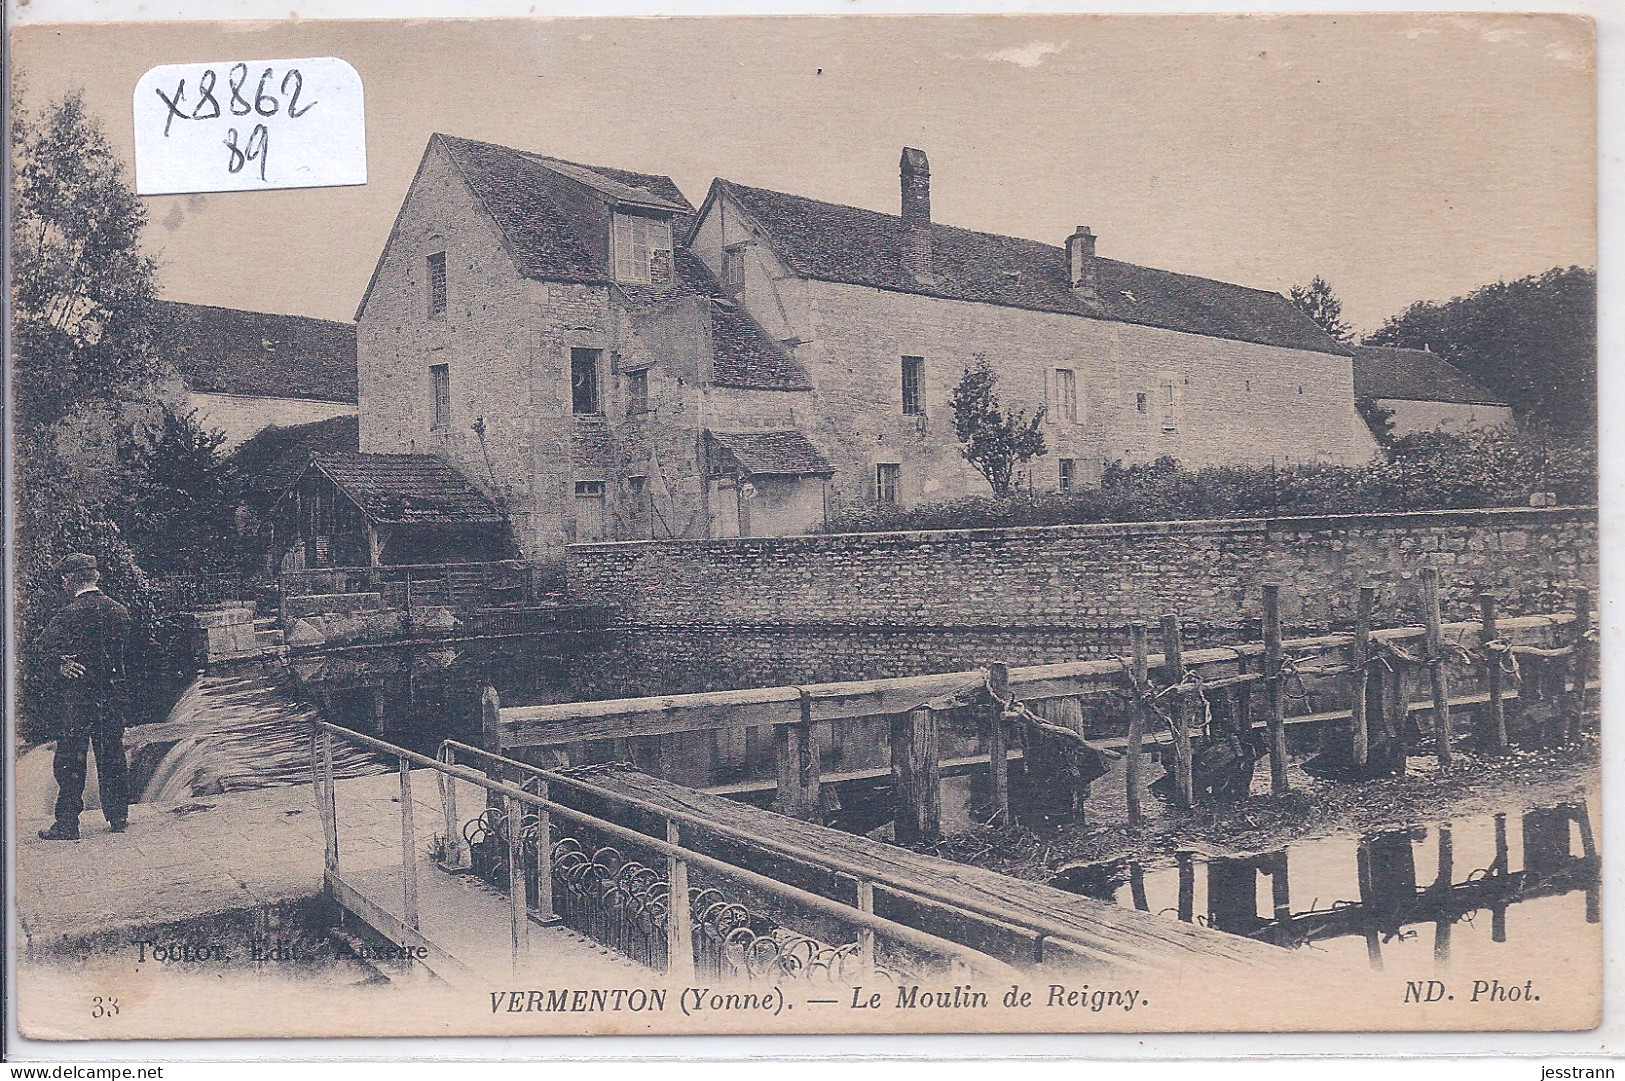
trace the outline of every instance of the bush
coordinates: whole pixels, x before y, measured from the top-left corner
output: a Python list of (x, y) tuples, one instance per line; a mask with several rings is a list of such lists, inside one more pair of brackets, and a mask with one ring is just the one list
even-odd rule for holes
[(975, 497), (905, 508), (887, 505), (848, 508), (830, 517), (825, 533), (984, 528), (1117, 522), (1372, 513), (1529, 505), (1535, 493), (1552, 493), (1559, 504), (1594, 504), (1597, 496), (1597, 454), (1595, 442), (1536, 428), (1518, 432), (1502, 429), (1461, 434), (1439, 432), (1415, 434), (1395, 440), (1382, 457), (1364, 466), (1300, 465), (1285, 468), (1219, 467), (1189, 471), (1167, 457), (1146, 465), (1107, 465), (1099, 486), (1068, 493), (1019, 493), (1005, 498)]

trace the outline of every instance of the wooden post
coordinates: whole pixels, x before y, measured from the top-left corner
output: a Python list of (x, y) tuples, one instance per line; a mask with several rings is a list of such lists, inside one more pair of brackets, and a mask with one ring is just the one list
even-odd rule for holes
[[(687, 981), (693, 977), (694, 970), (692, 915), (687, 863), (673, 854), (667, 861), (668, 883), (667, 976)], [(673, 845), (681, 845), (680, 828), (676, 822), (668, 819), (666, 825), (666, 840)]]
[(1013, 824), (1009, 795), (1008, 753), (1002, 702), (1008, 698), (1008, 671), (1006, 665), (996, 662), (988, 666), (988, 702), (984, 708), (983, 725), (989, 757), (990, 794), (992, 809), (998, 823), (1005, 826)]
[(528, 944), (528, 922), (526, 918), (527, 906), (519, 837), (522, 824), (522, 803), (510, 796), (504, 796), (506, 830), (507, 834), (507, 886), (509, 899), (512, 970), (517, 973)]
[(1194, 899), (1195, 877), (1193, 854), (1187, 851), (1176, 852), (1176, 860), (1178, 875), (1177, 918), (1183, 922), (1190, 923), (1194, 921)]
[(819, 793), (820, 785), (820, 761), (816, 734), (811, 723), (811, 696), (804, 688), (800, 697), (802, 722), (776, 726), (775, 733), (778, 784), (775, 808), (780, 814), (817, 823), (820, 819)]
[(1433, 708), (1434, 729), (1437, 759), (1441, 766), (1449, 766), (1452, 761), (1452, 722), (1449, 705), (1448, 682), (1442, 651), (1443, 645), (1438, 572), (1437, 567), (1427, 566), (1421, 569), (1421, 582), (1423, 591), (1428, 671)]
[[(1453, 832), (1450, 823), (1441, 823), (1438, 828), (1438, 871), (1434, 889), (1447, 898), (1453, 884), (1454, 873), (1453, 842)], [(1449, 963), (1453, 920), (1446, 912), (1442, 912), (1435, 922), (1434, 955), (1437, 963), (1441, 965)]]
[(322, 784), (321, 807), (327, 827), (325, 831), (324, 864), (329, 890), (339, 874), (339, 851), (332, 738), (332, 733), (323, 728), (321, 732), (321, 764)]
[[(1487, 660), (1486, 685), (1489, 700), (1487, 726), (1492, 748), (1499, 750), (1505, 749), (1508, 743), (1504, 705), (1502, 698), (1501, 662), (1499, 654), (1490, 653)], [(1481, 627), (1479, 633), (1481, 644), (1487, 644), (1497, 639), (1498, 635), (1494, 595), (1488, 592), (1481, 592), (1478, 597), (1481, 617)]]
[(410, 762), (405, 756), (399, 758), (399, 788), (401, 831), (404, 909), (405, 923), (414, 930), (420, 929), (418, 904), (417, 855), (416, 848)]
[(1353, 671), (1351, 681), (1353, 696), (1351, 704), (1351, 756), (1353, 764), (1358, 767), (1366, 765), (1369, 751), (1369, 733), (1367, 713), (1367, 698), (1369, 686), (1369, 654), (1371, 627), (1376, 590), (1369, 586), (1359, 588), (1353, 639), (1350, 655)]
[[(1174, 783), (1177, 801), (1184, 809), (1194, 806), (1194, 794), (1192, 789), (1191, 750), (1187, 704), (1183, 692), (1170, 694), (1170, 714), (1173, 720), (1173, 732), (1175, 767)], [(1163, 669), (1165, 682), (1171, 687), (1183, 682), (1185, 671), (1182, 658), (1182, 639), (1177, 615), (1170, 613), (1162, 617)]]
[(893, 716), (891, 728), (891, 751), (895, 814), (894, 835), (898, 844), (930, 843), (940, 838), (940, 771), (938, 726), (934, 711), (928, 707), (921, 707), (906, 713)]
[[(538, 891), (537, 906), (532, 916), (543, 924), (551, 924), (559, 921), (553, 906), (553, 880), (551, 862), (553, 854), (551, 834), (551, 814), (546, 808), (538, 805), (536, 809), (537, 821), (536, 849), (538, 872)], [(537, 794), (544, 799), (550, 798), (549, 784), (545, 779), (536, 778)]]
[(1263, 672), (1265, 676), (1270, 740), (1271, 790), (1273, 795), (1284, 795), (1289, 789), (1287, 774), (1287, 751), (1284, 720), (1285, 710), (1285, 689), (1282, 668), (1281, 626), (1279, 608), (1279, 585), (1271, 584), (1262, 587), (1264, 651)]
[(1588, 638), (1590, 626), (1591, 591), (1582, 587), (1574, 591), (1572, 602), (1575, 614), (1570, 640), (1573, 651), (1571, 658), (1573, 688), (1567, 697), (1567, 739), (1573, 741), (1580, 736), (1586, 705), (1586, 685), (1590, 679), (1591, 665), (1591, 644)]
[[(861, 925), (858, 932), (860, 971), (865, 976), (872, 976), (875, 964), (875, 941), (873, 928)], [(872, 916), (874, 912), (874, 883), (867, 879), (859, 879), (857, 885), (858, 911)]]
[(1272, 917), (1279, 923), (1284, 923), (1291, 918), (1289, 862), (1287, 851), (1283, 849), (1267, 857), (1267, 872), (1271, 877)]
[(481, 695), (482, 749), (494, 754), (500, 754), (502, 750), (501, 743), (501, 703), (499, 694), (493, 686), (488, 684), (483, 687)]
[(1148, 705), (1144, 700), (1144, 690), (1148, 676), (1147, 627), (1137, 623), (1131, 627), (1132, 645), (1132, 659), (1131, 676), (1134, 682), (1132, 710), (1129, 720), (1126, 749), (1125, 772), (1128, 822), (1132, 829), (1143, 824), (1143, 812), (1141, 804), (1141, 779), (1142, 743)]
[(442, 859), (443, 865), (447, 870), (461, 869), (467, 866), (463, 856), (463, 840), (460, 827), (456, 793), (456, 779), (445, 773), (436, 773), (442, 808), (445, 831), (445, 842)]

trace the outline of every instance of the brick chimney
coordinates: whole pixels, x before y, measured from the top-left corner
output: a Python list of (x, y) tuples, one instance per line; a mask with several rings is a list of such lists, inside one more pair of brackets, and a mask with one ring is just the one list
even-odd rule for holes
[(920, 282), (933, 281), (932, 258), (929, 166), (926, 154), (918, 149), (904, 147), (900, 161), (901, 215), (903, 221), (902, 252), (902, 268)]
[(1087, 225), (1079, 225), (1074, 233), (1067, 238), (1066, 245), (1070, 283), (1075, 295), (1084, 300), (1098, 301), (1098, 268), (1095, 258), (1096, 237)]

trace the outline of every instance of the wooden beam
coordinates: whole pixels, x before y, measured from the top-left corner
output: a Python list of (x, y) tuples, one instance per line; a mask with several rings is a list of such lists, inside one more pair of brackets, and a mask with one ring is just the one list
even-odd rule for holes
[[(1172, 718), (1175, 765), (1174, 780), (1177, 801), (1183, 808), (1191, 808), (1195, 804), (1192, 775), (1192, 753), (1189, 729), (1189, 710), (1183, 693), (1175, 693), (1169, 697), (1169, 711)], [(1176, 614), (1170, 613), (1163, 617), (1161, 626), (1164, 652), (1162, 669), (1165, 685), (1172, 687), (1183, 682), (1185, 675), (1180, 624)]]
[(896, 811), (894, 834), (897, 843), (905, 845), (933, 842), (941, 836), (941, 807), (939, 747), (937, 718), (934, 711), (927, 706), (892, 717), (891, 748), (894, 797)]
[(1264, 663), (1263, 672), (1267, 679), (1266, 686), (1272, 795), (1284, 795), (1289, 789), (1287, 775), (1287, 749), (1284, 720), (1285, 714), (1285, 687), (1281, 672), (1283, 651), (1279, 607), (1279, 585), (1264, 585), (1262, 594), (1263, 608)]
[(989, 692), (980, 708), (981, 722), (980, 726), (985, 734), (989, 763), (990, 798), (993, 812), (999, 825), (1006, 826), (1013, 824), (1009, 795), (1008, 755), (1002, 701), (1008, 698), (1008, 668), (1001, 663), (993, 663), (988, 667), (988, 684)]
[(1368, 757), (1369, 739), (1367, 712), (1369, 681), (1368, 665), (1371, 628), (1376, 592), (1374, 587), (1361, 586), (1358, 593), (1354, 634), (1350, 652), (1354, 670), (1351, 674), (1352, 713), (1351, 750), (1352, 761), (1357, 766), (1365, 765)]
[[(1508, 741), (1502, 696), (1501, 659), (1499, 654), (1489, 653), (1486, 668), (1486, 687), (1489, 697), (1489, 706), (1487, 722), (1489, 741), (1494, 749), (1501, 750), (1507, 747)], [(1499, 638), (1494, 595), (1483, 591), (1478, 598), (1481, 616), (1480, 643), (1487, 644)]]
[(1453, 737), (1447, 676), (1443, 656), (1443, 633), (1441, 621), (1438, 569), (1428, 565), (1421, 569), (1425, 626), (1426, 657), (1432, 700), (1436, 754), (1439, 765), (1448, 767), (1452, 762), (1451, 742)]
[[(816, 732), (810, 720), (805, 719), (799, 723), (774, 728), (778, 782), (775, 809), (781, 814), (807, 821), (820, 821), (820, 761)], [(802, 716), (810, 717), (810, 699), (804, 691), (801, 698)]]
[(1136, 828), (1143, 824), (1142, 795), (1141, 788), (1142, 742), (1149, 704), (1143, 698), (1148, 674), (1147, 633), (1145, 624), (1136, 623), (1131, 627), (1132, 647), (1132, 676), (1134, 684), (1132, 711), (1130, 715), (1126, 740), (1125, 780), (1128, 822), (1131, 828)]

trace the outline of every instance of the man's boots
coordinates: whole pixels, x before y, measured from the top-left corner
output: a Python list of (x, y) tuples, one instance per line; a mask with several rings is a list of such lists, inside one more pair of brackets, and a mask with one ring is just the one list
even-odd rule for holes
[(77, 824), (68, 824), (58, 821), (50, 827), (39, 831), (38, 836), (42, 839), (63, 841), (78, 840), (80, 836)]

